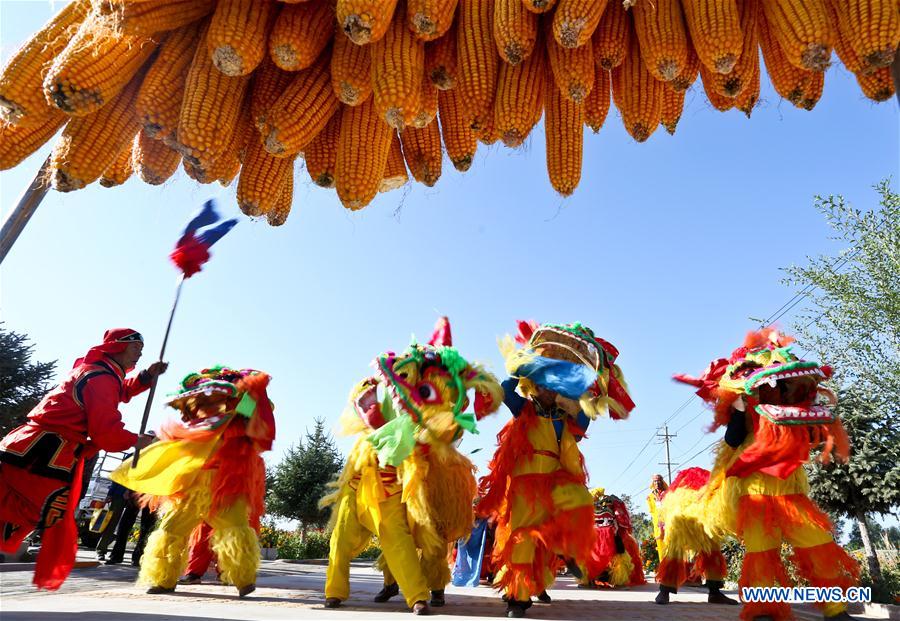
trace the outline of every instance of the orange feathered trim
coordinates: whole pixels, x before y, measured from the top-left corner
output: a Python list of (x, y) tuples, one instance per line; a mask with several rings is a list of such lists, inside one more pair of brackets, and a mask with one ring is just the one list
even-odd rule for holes
[(708, 580), (723, 580), (727, 575), (727, 562), (721, 551), (717, 550), (715, 552), (707, 553), (702, 552), (697, 554), (694, 561), (691, 572), (692, 576), (696, 575), (705, 577)]
[(631, 558), (634, 567), (629, 578), (629, 586), (644, 585), (646, 582), (643, 569), (643, 562), (640, 551), (639, 545), (634, 537), (629, 532), (622, 535), (624, 545), (627, 552)]
[[(745, 553), (739, 584), (739, 591), (745, 587), (756, 586), (788, 586), (793, 585), (781, 561), (779, 548), (760, 552), (749, 552)], [(767, 615), (773, 617), (774, 621), (788, 621), (794, 619), (789, 603), (773, 603), (745, 602), (740, 617), (743, 621), (752, 621), (755, 617)]]
[(710, 474), (708, 470), (698, 467), (690, 467), (682, 470), (678, 472), (669, 489), (673, 490), (681, 488), (686, 488), (694, 490), (698, 490), (709, 482)]
[(212, 484), (212, 503), (210, 511), (213, 515), (219, 510), (232, 504), (242, 496), (247, 503), (250, 511), (250, 526), (258, 529), (259, 520), (264, 511), (265, 481), (265, 466), (254, 442), (245, 433), (245, 423), (243, 419), (231, 421), (223, 436), (223, 442), (210, 460), (204, 467), (216, 470)]
[(859, 564), (840, 546), (833, 541), (821, 545), (805, 548), (794, 548), (792, 559), (799, 573), (814, 587), (826, 587), (839, 586), (845, 593), (848, 588), (858, 584), (860, 572)]
[(497, 435), (498, 448), (488, 465), (488, 474), (480, 479), (479, 486), (480, 500), (477, 507), (478, 516), (496, 519), (506, 503), (507, 482), (517, 462), (533, 457), (535, 450), (528, 437), (528, 433), (538, 422), (535, 416), (521, 416), (511, 419)]
[(811, 523), (829, 532), (833, 531), (833, 526), (827, 515), (819, 509), (809, 497), (803, 494), (792, 494), (783, 496), (753, 495), (742, 496), (739, 500), (737, 514), (737, 533), (743, 533), (748, 525), (762, 524), (767, 534), (777, 534), (781, 532), (790, 532), (795, 529), (802, 528)]
[(686, 581), (688, 572), (688, 566), (681, 558), (663, 558), (660, 562), (655, 575), (656, 582), (665, 586), (677, 589), (681, 585)]

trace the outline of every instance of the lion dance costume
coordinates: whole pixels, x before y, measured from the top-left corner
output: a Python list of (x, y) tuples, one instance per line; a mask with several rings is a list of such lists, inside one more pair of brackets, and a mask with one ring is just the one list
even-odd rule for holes
[(594, 501), (595, 540), (586, 564), (580, 584), (587, 586), (635, 586), (645, 584), (643, 565), (639, 545), (633, 535), (632, 523), (625, 503), (617, 496), (606, 494), (604, 488), (596, 488), (591, 491)]
[(482, 498), (477, 507), (480, 515), (491, 518), (497, 524), (492, 562), (497, 571), (493, 585), (505, 592), (509, 617), (522, 617), (532, 598), (553, 584), (560, 557), (570, 560), (570, 566), (584, 566), (595, 538), (593, 500), (586, 485), (587, 475), (577, 443), (584, 436), (590, 420), (608, 409), (612, 419), (624, 419), (634, 406), (615, 361), (619, 351), (581, 324), (555, 325), (520, 322), (516, 342), (525, 346), (518, 349), (510, 336), (500, 343), (511, 378), (503, 382), (506, 404), (514, 416), (498, 434), (498, 448), (489, 465), (490, 473), (480, 481)]
[[(669, 595), (677, 592), (679, 587), (687, 582), (698, 584), (705, 578), (708, 591), (708, 603), (734, 605), (739, 603), (721, 592), (727, 573), (727, 561), (721, 550), (721, 536), (713, 537), (701, 529), (690, 530), (690, 545), (681, 540), (668, 539), (666, 525), (662, 517), (668, 508), (670, 514), (678, 510), (682, 502), (691, 502), (696, 494), (709, 480), (709, 472), (701, 468), (687, 468), (676, 475), (671, 487), (667, 487), (661, 477), (651, 483), (652, 492), (648, 498), (660, 560), (655, 579), (659, 584), (659, 592), (655, 599), (656, 603), (664, 605), (669, 603)], [(685, 528), (676, 527), (671, 529), (674, 538), (686, 532)]]
[[(474, 521), (473, 502), (477, 492), (473, 464), (454, 447), (464, 431), (475, 431), (476, 419), (499, 409), (503, 391), (495, 378), (478, 366), (468, 362), (449, 344), (449, 325), (442, 326), (429, 345), (414, 344), (400, 356), (389, 351), (374, 359), (375, 375), (360, 382), (351, 393), (350, 406), (342, 417), (343, 432), (359, 434), (336, 485), (336, 492), (323, 500), (323, 506), (333, 505), (329, 561), (325, 586), (326, 606), (336, 607), (349, 596), (349, 564), (376, 535), (382, 550), (386, 586), (378, 601), (386, 601), (399, 588), (410, 608), (417, 614), (428, 614), (429, 590), (434, 606), (443, 604), (443, 588), (451, 581), (448, 560), (449, 545), (469, 533)], [(466, 412), (468, 390), (475, 390), (474, 415)]]
[(150, 537), (142, 560), (139, 581), (152, 585), (148, 593), (172, 592), (186, 564), (191, 533), (203, 521), (213, 528), (212, 545), (224, 581), (235, 586), (242, 597), (253, 591), (260, 558), (257, 530), (265, 493), (265, 467), (260, 453), (271, 449), (275, 434), (273, 408), (266, 392), (270, 377), (259, 371), (214, 367), (189, 375), (182, 381), (181, 390), (168, 404), (181, 412), (181, 420), (169, 420), (159, 431), (160, 441), (144, 450), (136, 467), (125, 463), (111, 475), (113, 480), (135, 491), (158, 498), (165, 512), (157, 528)]
[[(812, 449), (822, 444), (820, 459), (826, 463), (833, 454), (843, 461), (849, 456), (849, 441), (842, 424), (831, 411), (837, 399), (821, 382), (831, 376), (831, 368), (798, 358), (789, 348), (793, 340), (770, 328), (750, 333), (744, 344), (727, 359), (713, 361), (701, 377), (676, 376), (677, 380), (697, 386), (697, 395), (715, 407), (715, 426), (726, 426), (724, 442), (720, 444), (709, 481), (698, 490), (685, 492), (682, 502), (670, 504), (672, 491), (663, 503), (663, 519), (666, 525), (666, 548), (691, 548), (693, 535), (701, 530), (714, 539), (733, 532), (742, 540), (746, 551), (739, 583), (740, 587), (791, 586), (790, 580), (779, 556), (783, 541), (793, 547), (793, 563), (799, 575), (815, 587), (840, 587), (843, 591), (857, 582), (860, 567), (833, 539), (831, 521), (808, 496), (809, 488), (804, 466)], [(760, 618), (780, 621), (793, 618), (789, 604), (782, 602), (745, 602), (741, 617), (747, 621)], [(846, 604), (829, 602), (824, 605), (825, 619), (848, 619)]]

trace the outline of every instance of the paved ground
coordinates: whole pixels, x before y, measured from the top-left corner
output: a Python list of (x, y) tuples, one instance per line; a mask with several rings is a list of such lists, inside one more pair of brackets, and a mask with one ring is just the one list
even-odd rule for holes
[[(341, 609), (323, 609), (325, 566), (263, 560), (256, 592), (244, 600), (238, 599), (235, 589), (212, 582), (193, 586), (182, 586), (172, 595), (148, 595), (134, 584), (137, 570), (129, 565), (84, 567), (76, 569), (60, 590), (53, 593), (36, 591), (30, 584), (33, 566), (29, 564), (0, 564), (0, 594), (2, 598), (2, 621), (165, 621), (205, 621), (213, 619), (252, 621), (308, 619), (329, 619), (333, 621), (396, 619), (411, 619), (400, 597), (387, 604), (373, 604), (372, 597), (381, 587), (381, 577), (366, 564), (355, 564), (352, 571), (352, 596)], [(577, 588), (570, 578), (562, 578), (550, 592), (555, 601), (551, 605), (535, 604), (527, 613), (533, 619), (566, 619), (667, 621), (671, 619), (690, 621), (738, 621), (739, 607), (706, 605), (704, 590), (688, 588), (673, 598), (673, 604), (664, 607), (652, 604), (655, 585), (619, 590), (586, 590)], [(505, 606), (497, 595), (486, 587), (472, 588), (450, 587), (447, 592), (447, 606), (434, 612), (460, 619), (502, 618)], [(801, 610), (797, 616), (804, 621), (822, 618), (817, 614)], [(93, 560), (92, 552), (79, 555), (80, 562)]]

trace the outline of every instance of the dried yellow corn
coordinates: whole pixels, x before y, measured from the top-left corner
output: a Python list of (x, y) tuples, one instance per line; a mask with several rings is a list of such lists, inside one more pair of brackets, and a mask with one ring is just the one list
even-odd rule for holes
[(568, 196), (574, 191), (580, 181), (582, 164), (583, 142), (584, 106), (563, 96), (554, 83), (552, 76), (546, 75), (544, 84), (545, 119), (544, 123), (545, 131), (547, 170), (552, 187), (563, 196)]
[(123, 184), (130, 178), (133, 173), (132, 162), (132, 146), (134, 141), (127, 144), (119, 153), (113, 162), (102, 172), (99, 182), (102, 187), (109, 188), (119, 186)]
[(335, 169), (335, 184), (338, 196), (345, 207), (352, 210), (361, 209), (370, 203), (377, 193), (383, 178), (392, 138), (396, 134), (379, 116), (375, 108), (374, 100), (370, 98), (358, 106), (343, 106), (341, 126)]
[(553, 15), (552, 29), (554, 37), (558, 44), (566, 48), (580, 47), (590, 40), (600, 21), (602, 15), (606, 9), (608, 0), (559, 0)]
[(409, 179), (399, 137), (394, 132), (388, 157), (386, 164), (383, 178), (379, 186), (378, 192), (387, 192), (401, 187), (407, 183)]
[(475, 131), (481, 130), (485, 125), (493, 122), (493, 102), (499, 69), (493, 34), (493, 3), (488, 0), (460, 0), (459, 4), (457, 36), (458, 80), (465, 104), (464, 112), (467, 120)]
[(342, 114), (335, 114), (324, 128), (307, 146), (304, 153), (307, 172), (314, 183), (320, 187), (329, 188), (334, 188), (334, 176), (337, 154), (337, 150)]
[(645, 65), (638, 50), (636, 37), (632, 37), (631, 48), (623, 64), (612, 71), (612, 92), (614, 102), (620, 112), (625, 128), (636, 141), (643, 142), (654, 132), (660, 121), (662, 97), (662, 89), (666, 88), (665, 84), (655, 79)]
[(538, 18), (536, 14), (527, 10), (521, 0), (493, 0), (494, 4), (493, 33), (497, 49), (504, 60), (511, 65), (519, 64), (531, 54), (535, 46), (538, 33)]
[(346, 37), (336, 36), (334, 40), (330, 69), (332, 86), (336, 95), (341, 102), (351, 106), (360, 104), (372, 94), (370, 45), (357, 45)]
[(283, 7), (276, 19), (269, 37), (269, 53), (276, 65), (285, 71), (294, 71), (307, 68), (313, 63), (334, 35), (335, 25), (334, 5), (327, 0), (309, 0), (309, 1)]
[(41, 124), (15, 125), (0, 120), (0, 170), (7, 170), (16, 166), (33, 153), (51, 138), (67, 120), (66, 115), (55, 109)]
[(444, 36), (434, 41), (425, 44), (425, 69), (426, 75), (433, 85), (440, 90), (448, 90), (454, 88), (456, 83), (457, 65), (457, 39), (455, 24)]
[(477, 148), (477, 139), (476, 135), (465, 118), (459, 89), (439, 92), (439, 119), (443, 142), (449, 158), (457, 170), (464, 172), (470, 168)]
[(432, 41), (445, 35), (453, 22), (458, 0), (406, 0), (406, 13), (408, 26), (416, 35), (420, 39), (424, 41)]
[(684, 18), (679, 0), (639, 0), (632, 9), (635, 30), (639, 43), (640, 52), (647, 67), (656, 78), (667, 82), (675, 79), (687, 66), (689, 42)]
[(584, 103), (584, 109), (585, 123), (595, 133), (599, 132), (607, 117), (610, 106), (611, 91), (610, 80), (610, 72), (597, 65), (595, 68), (595, 75), (594, 86)]
[(145, 131), (152, 137), (157, 139), (173, 141), (177, 132), (187, 76), (200, 35), (200, 31), (197, 25), (192, 24), (168, 33), (161, 43), (159, 53), (148, 70), (140, 89), (136, 103), (137, 111)]
[(762, 0), (762, 9), (770, 31), (779, 44), (788, 61), (798, 67), (815, 71), (824, 71), (830, 65), (831, 45), (832, 39), (827, 11), (823, 0)]
[(266, 53), (268, 36), (279, 8), (274, 0), (217, 0), (215, 10), (210, 21), (206, 43), (207, 49), (216, 68), (224, 74), (231, 77), (248, 75), (259, 65)]
[(137, 134), (131, 153), (133, 169), (144, 182), (153, 185), (160, 185), (170, 178), (177, 169), (181, 158), (179, 153), (166, 145), (162, 141), (151, 138), (144, 130)]
[(439, 124), (433, 123), (423, 128), (409, 127), (400, 133), (404, 158), (410, 172), (415, 180), (429, 187), (434, 186), (441, 174), (442, 152)]
[(736, 0), (681, 0), (682, 5), (693, 46), (701, 62), (711, 70), (718, 73), (730, 73), (741, 54), (743, 40)]
[(402, 11), (397, 11), (385, 35), (371, 45), (372, 79), (375, 106), (380, 116), (392, 127), (399, 130), (412, 123), (418, 111), (418, 101), (425, 69), (424, 43), (416, 38), (412, 32), (408, 29)]
[(608, 71), (622, 63), (630, 47), (630, 39), (633, 35), (632, 28), (632, 17), (623, 7), (622, 2), (615, 0), (608, 4), (607, 8), (604, 12), (599, 25), (595, 30), (592, 39), (592, 45), (595, 63)]
[(337, 0), (336, 7), (338, 26), (354, 43), (361, 45), (376, 42), (384, 36), (392, 20), (398, 0)]

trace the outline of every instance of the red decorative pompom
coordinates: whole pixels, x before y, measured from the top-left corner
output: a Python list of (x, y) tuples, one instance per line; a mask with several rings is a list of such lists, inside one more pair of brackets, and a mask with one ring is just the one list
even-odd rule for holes
[(181, 239), (174, 251), (170, 254), (170, 258), (175, 265), (181, 270), (185, 278), (188, 278), (201, 270), (204, 263), (208, 261), (210, 257), (208, 246), (199, 241), (195, 236), (191, 235)]

